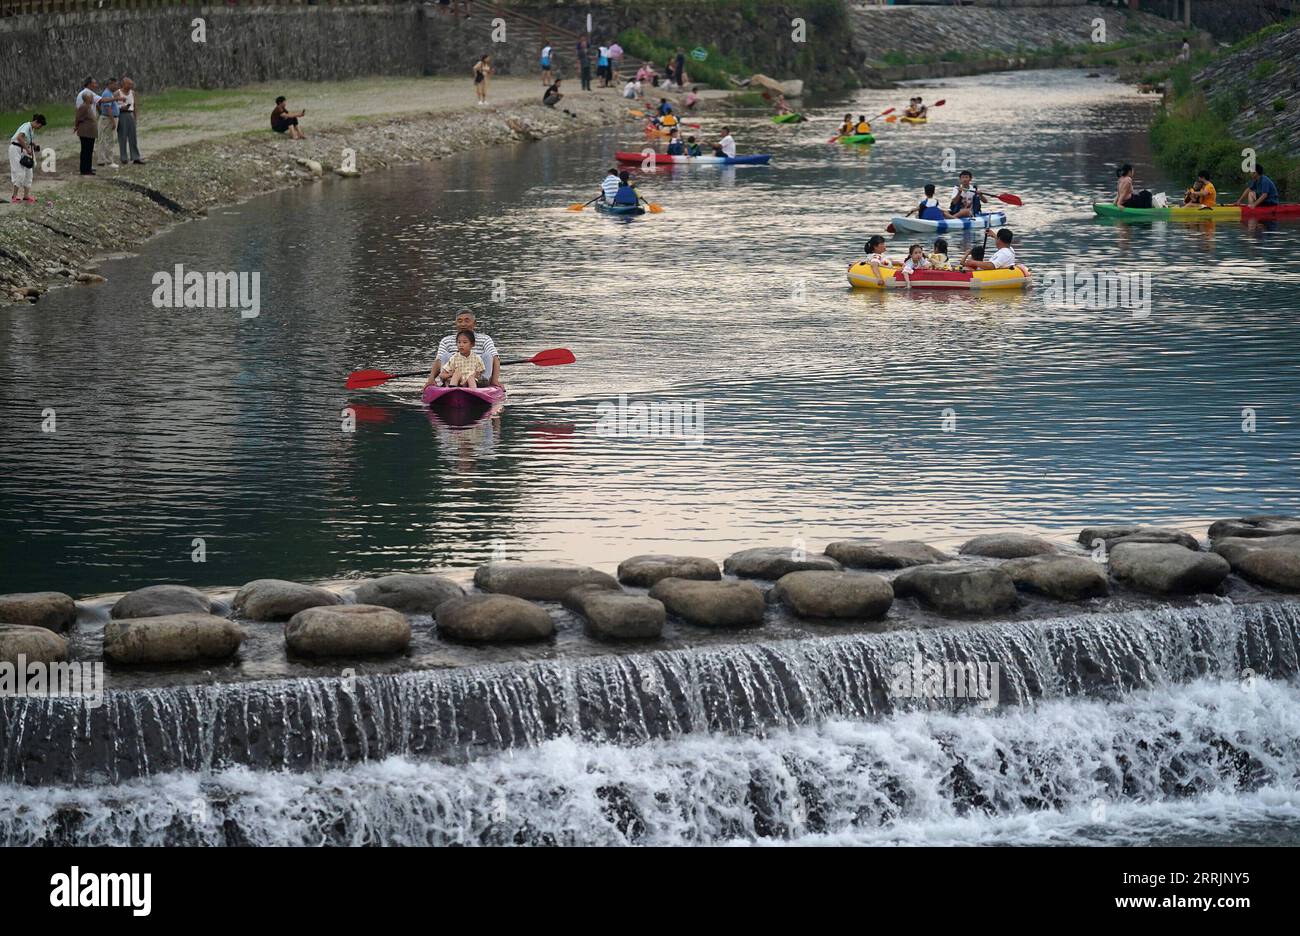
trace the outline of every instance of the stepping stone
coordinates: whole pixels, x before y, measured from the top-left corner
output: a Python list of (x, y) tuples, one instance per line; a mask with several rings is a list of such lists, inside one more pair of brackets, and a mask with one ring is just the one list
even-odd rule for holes
[(432, 614), (441, 602), (464, 596), (466, 592), (460, 585), (448, 578), (434, 574), (396, 574), (361, 582), (353, 591), (358, 604), (381, 606), (411, 614)]
[(1102, 540), (1108, 553), (1121, 543), (1171, 543), (1178, 544), (1190, 550), (1199, 550), (1200, 545), (1196, 538), (1181, 530), (1137, 525), (1087, 527), (1082, 530), (1077, 541), (1089, 549), (1093, 548), (1097, 540)]
[(20, 655), (25, 663), (52, 663), (66, 660), (68, 651), (67, 639), (46, 627), (0, 623), (0, 663), (18, 664)]
[(964, 543), (959, 549), (960, 554), (1002, 559), (1015, 559), (1050, 554), (1057, 552), (1056, 546), (1043, 538), (1019, 533), (996, 533), (978, 536)]
[(716, 562), (708, 558), (652, 554), (633, 556), (619, 564), (616, 576), (620, 582), (628, 586), (649, 588), (665, 577), (699, 580), (720, 580), (721, 572)]
[(237, 615), (258, 621), (286, 620), (303, 610), (314, 607), (336, 605), (344, 603), (340, 596), (326, 589), (278, 579), (260, 579), (246, 584), (235, 595), (232, 607)]
[(762, 590), (750, 581), (703, 581), (668, 578), (660, 581), (650, 590), (649, 596), (662, 602), (669, 613), (697, 626), (730, 629), (757, 626), (764, 621), (765, 602)]
[(874, 569), (902, 569), (920, 565), (948, 561), (953, 557), (920, 541), (910, 540), (886, 540), (878, 538), (859, 539), (834, 542), (826, 547), (826, 553), (847, 568)]
[(246, 635), (242, 627), (227, 618), (201, 613), (185, 613), (136, 619), (113, 619), (106, 625), (104, 633), (104, 657), (119, 663), (172, 663), (202, 660), (224, 660), (235, 656)]
[(726, 574), (744, 578), (755, 578), (775, 580), (793, 571), (816, 570), (834, 571), (840, 569), (840, 564), (828, 556), (821, 554), (797, 554), (791, 547), (760, 547), (741, 551), (733, 554), (725, 559), (723, 569)]
[(1214, 593), (1232, 570), (1227, 560), (1215, 553), (1194, 551), (1176, 543), (1130, 543), (1119, 543), (1110, 553), (1110, 570), (1117, 578), (1141, 590), (1157, 594), (1181, 594)]
[(1300, 552), (1300, 535), (1290, 534), (1264, 537), (1229, 537), (1219, 539), (1212, 548), (1212, 552), (1220, 555), (1229, 561), (1235, 571), (1239, 562), (1249, 553), (1261, 550), (1278, 550)]
[(554, 623), (545, 609), (524, 599), (508, 595), (494, 594), (476, 594), (450, 600), (439, 605), (436, 611), (438, 635), (454, 640), (483, 643), (532, 641), (550, 637), (554, 632)]
[(613, 589), (619, 589), (618, 582), (611, 576), (587, 566), (555, 561), (530, 562), (504, 561), (485, 564), (477, 569), (474, 578), (475, 585), (484, 591), (535, 601), (561, 601), (570, 590), (584, 584), (594, 584)]
[(877, 620), (886, 614), (894, 599), (893, 589), (884, 578), (871, 573), (834, 571), (797, 571), (786, 574), (777, 581), (773, 590), (776, 600), (795, 614), (805, 618), (848, 620)]
[(1229, 537), (1243, 538), (1266, 537), (1285, 535), (1300, 535), (1300, 517), (1277, 515), (1255, 515), (1246, 517), (1221, 520), (1212, 524), (1208, 531), (1209, 538), (1214, 541)]
[(286, 624), (284, 634), (287, 648), (296, 655), (314, 657), (391, 655), (403, 652), (409, 646), (412, 634), (410, 625), (403, 612), (382, 606), (361, 604), (312, 607), (296, 613)]
[(188, 613), (208, 614), (212, 612), (212, 600), (196, 589), (186, 586), (174, 584), (160, 584), (146, 587), (129, 592), (116, 602), (110, 612), (111, 618), (139, 618)]
[(66, 594), (54, 592), (0, 594), (0, 622), (18, 625), (40, 627), (57, 632), (62, 632), (76, 622), (76, 606), (72, 598)]
[(573, 589), (564, 597), (563, 605), (584, 617), (586, 634), (598, 639), (616, 641), (620, 640), (653, 639), (661, 637), (667, 613), (662, 602), (650, 597), (611, 590), (598, 585), (583, 585)]
[(1002, 564), (1000, 569), (1010, 575), (1017, 589), (1064, 601), (1080, 601), (1110, 594), (1110, 584), (1104, 567), (1085, 557), (1056, 555), (1011, 560)]
[(1015, 585), (1010, 575), (998, 568), (935, 567), (927, 565), (905, 570), (892, 581), (895, 594), (900, 597), (914, 597), (925, 607), (948, 616), (985, 616), (1012, 610), (1019, 602)]

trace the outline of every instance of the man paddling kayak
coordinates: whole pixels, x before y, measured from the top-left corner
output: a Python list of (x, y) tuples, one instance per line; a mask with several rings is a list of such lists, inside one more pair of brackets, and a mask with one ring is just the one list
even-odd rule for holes
[(477, 331), (475, 315), (471, 312), (466, 311), (458, 314), (455, 321), (455, 331), (441, 340), (437, 350), (437, 358), (431, 370), (425, 386), (441, 386), (440, 374), (454, 355), (458, 353), (457, 337), (461, 332), (468, 331), (474, 334), (473, 352), (482, 360), (484, 367), (483, 375), (490, 375), (485, 386), (503, 387), (500, 378), (500, 362), (497, 350), (491, 338), (487, 335)]

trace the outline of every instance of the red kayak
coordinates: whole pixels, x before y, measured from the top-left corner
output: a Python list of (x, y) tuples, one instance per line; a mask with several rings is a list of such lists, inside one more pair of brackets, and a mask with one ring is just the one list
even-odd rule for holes
[(1259, 219), (1282, 218), (1300, 218), (1300, 204), (1280, 204), (1275, 206), (1261, 207), (1241, 207), (1241, 219), (1249, 219), (1254, 218)]
[(502, 401), (506, 395), (504, 389), (496, 386), (481, 387), (477, 388), (428, 386), (424, 390), (422, 400), (427, 405), (442, 408), (464, 409), (473, 407), (490, 406)]

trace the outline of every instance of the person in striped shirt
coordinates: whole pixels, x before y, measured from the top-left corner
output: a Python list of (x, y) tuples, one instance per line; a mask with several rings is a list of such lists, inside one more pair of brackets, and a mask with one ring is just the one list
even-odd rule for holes
[(618, 192), (620, 183), (619, 170), (616, 168), (610, 168), (601, 185), (603, 199), (606, 204), (612, 204)]
[(489, 336), (477, 330), (475, 315), (467, 310), (458, 314), (455, 321), (455, 331), (440, 341), (437, 351), (437, 358), (426, 381), (426, 386), (440, 385), (439, 378), (441, 372), (453, 355), (457, 353), (457, 337), (460, 332), (467, 330), (474, 333), (475, 339), (473, 350), (484, 362), (484, 373), (489, 378), (483, 386), (503, 386), (500, 379), (500, 360), (493, 341)]

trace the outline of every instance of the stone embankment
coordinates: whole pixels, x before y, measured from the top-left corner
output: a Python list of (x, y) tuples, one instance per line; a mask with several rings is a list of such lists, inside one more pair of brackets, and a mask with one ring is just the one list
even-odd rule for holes
[[(722, 563), (696, 556), (642, 555), (624, 560), (615, 575), (567, 562), (493, 562), (477, 568), (469, 588), (440, 574), (394, 575), (358, 583), (343, 594), (316, 586), (264, 578), (242, 586), (227, 608), (196, 589), (175, 585), (150, 585), (124, 595), (112, 606), (104, 632), (103, 657), (117, 666), (199, 664), (236, 658), (250, 625), (283, 621), (283, 653), (291, 658), (375, 658), (402, 654), (411, 643), (414, 628), (430, 629), (438, 640), (467, 645), (526, 643), (551, 639), (577, 615), (589, 638), (612, 643), (635, 641), (637, 649), (660, 640), (669, 622), (684, 636), (754, 628), (779, 615), (831, 625), (889, 624), (902, 607), (930, 616), (926, 626), (1008, 615), (1029, 602), (1064, 603), (1084, 610), (1104, 610), (1106, 601), (1162, 603), (1201, 596), (1252, 600), (1263, 591), (1300, 592), (1300, 517), (1255, 516), (1217, 521), (1208, 529), (1208, 546), (1183, 530), (1137, 525), (1088, 526), (1068, 545), (1018, 533), (977, 536), (951, 554), (922, 542), (868, 537), (830, 542), (820, 554), (774, 546), (733, 553)], [(0, 661), (55, 661), (69, 657), (68, 633), (77, 626), (77, 604), (65, 594), (46, 592), (0, 596)]]
[(1218, 59), (1194, 77), (1194, 83), (1204, 94), (1211, 107), (1231, 116), (1229, 126), (1232, 134), (1258, 150), (1279, 151), (1291, 156), (1300, 155), (1300, 101), (1295, 94), (1300, 85), (1300, 26), (1266, 30), (1242, 48)]
[(53, 200), (0, 214), (0, 300), (37, 301), (52, 282), (95, 282), (100, 279), (87, 266), (107, 249), (129, 251), (172, 224), (201, 217), (210, 209), (296, 185), (340, 183), (346, 178), (402, 164), (433, 160), (491, 145), (535, 140), (628, 120), (626, 103), (614, 97), (592, 96), (575, 103), (572, 109), (548, 109), (539, 104), (508, 105), (438, 114), (410, 114), (366, 120), (314, 130), (305, 141), (293, 141), (266, 130), (212, 139), (165, 151), (143, 166), (131, 166), (130, 179), (106, 175), (66, 185)]

